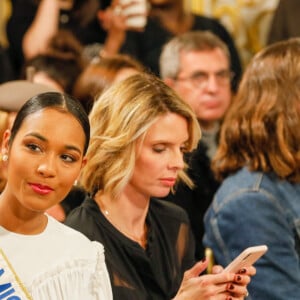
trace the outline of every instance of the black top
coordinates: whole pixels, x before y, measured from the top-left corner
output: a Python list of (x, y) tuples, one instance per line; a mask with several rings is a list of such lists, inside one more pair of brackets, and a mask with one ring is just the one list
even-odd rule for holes
[(84, 188), (80, 186), (73, 186), (71, 190), (68, 194), (60, 204), (62, 207), (66, 215), (66, 216), (75, 208), (81, 205), (85, 198), (86, 194), (86, 192)]
[[(147, 24), (143, 32), (127, 31), (126, 39), (121, 50), (124, 53), (130, 54), (139, 60), (155, 74), (159, 76), (159, 57), (164, 44), (174, 37), (174, 34), (170, 32), (161, 25), (159, 19), (149, 16)], [(222, 24), (215, 19), (203, 16), (195, 15), (195, 19), (194, 24), (191, 30), (209, 30), (218, 36), (228, 47), (231, 57), (231, 68), (235, 75), (233, 82), (233, 88), (235, 90), (242, 74), (242, 69), (239, 55), (233, 40), (231, 36)]]
[[(23, 66), (24, 60), (22, 49), (22, 43), (23, 37), (27, 30), (30, 26), (34, 19), (39, 5), (32, 0), (14, 0), (12, 3), (12, 14), (8, 21), (6, 31), (9, 44), (9, 53), (12, 60), (17, 76), (19, 75), (21, 67)], [(102, 28), (95, 17), (90, 23), (85, 26), (81, 26), (78, 21), (73, 18), (69, 12), (65, 11), (61, 11), (61, 15), (59, 27), (70, 30), (84, 46), (93, 43), (103, 43), (106, 36), (106, 32)]]
[(176, 294), (181, 282), (184, 271), (192, 267), (195, 262), (193, 257), (194, 251), (194, 241), (190, 230), (188, 218), (184, 210), (176, 205), (161, 200), (151, 199), (146, 221), (148, 226), (147, 248), (145, 250), (137, 243), (125, 236), (113, 226), (111, 224), (100, 211), (96, 202), (92, 199), (87, 197), (81, 206), (73, 210), (68, 217), (65, 224), (70, 226), (86, 235), (89, 239), (101, 242), (104, 245), (106, 261), (111, 281), (114, 299), (131, 300), (164, 300), (173, 298)]

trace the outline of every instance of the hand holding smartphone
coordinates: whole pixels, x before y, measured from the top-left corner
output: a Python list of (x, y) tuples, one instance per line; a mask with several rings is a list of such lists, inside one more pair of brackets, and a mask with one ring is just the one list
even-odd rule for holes
[(256, 246), (250, 247), (246, 249), (231, 262), (223, 271), (224, 272), (230, 272), (234, 273), (238, 272), (241, 268), (252, 266), (261, 256), (265, 254), (268, 249), (269, 248), (265, 245), (258, 245), (260, 246)]

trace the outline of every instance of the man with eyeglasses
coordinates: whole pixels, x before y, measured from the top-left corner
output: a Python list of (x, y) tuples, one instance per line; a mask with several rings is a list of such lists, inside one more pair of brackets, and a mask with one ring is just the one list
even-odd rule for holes
[(221, 122), (230, 104), (232, 96), (232, 81), (233, 75), (230, 69), (230, 55), (226, 45), (215, 35), (208, 31), (191, 31), (175, 37), (164, 45), (160, 58), (160, 72), (161, 78), (179, 94), (193, 109), (198, 119), (202, 132), (202, 137), (196, 150), (192, 153), (186, 156), (186, 160), (189, 166), (188, 171), (189, 175), (195, 183), (195, 188), (191, 189), (181, 183), (177, 188), (175, 194), (171, 194), (165, 199), (174, 202), (185, 208), (189, 215), (196, 242), (196, 259), (201, 259), (204, 255), (204, 248), (202, 244), (202, 239), (204, 232), (203, 217), (219, 185), (214, 178), (210, 166), (210, 162), (216, 150), (218, 143), (218, 135)]

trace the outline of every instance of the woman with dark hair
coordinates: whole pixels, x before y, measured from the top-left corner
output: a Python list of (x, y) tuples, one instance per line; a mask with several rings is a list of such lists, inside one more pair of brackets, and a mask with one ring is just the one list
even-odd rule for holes
[(256, 263), (257, 274), (249, 286), (250, 299), (261, 300), (270, 299), (274, 300), (299, 299), (300, 291), (300, 173), (300, 84), (300, 38), (295, 38), (268, 46), (255, 56), (246, 69), (237, 96), (227, 114), (221, 130), (219, 148), (213, 163), (215, 174), (223, 181), (205, 217), (205, 231), (204, 244), (212, 248), (217, 262), (225, 265), (242, 250), (253, 245), (266, 244), (270, 250)]
[(110, 283), (104, 259), (104, 250), (101, 244), (90, 241), (80, 233), (71, 229), (44, 213), (47, 209), (63, 200), (73, 185), (86, 161), (85, 155), (89, 143), (90, 131), (88, 117), (77, 101), (66, 95), (54, 92), (37, 95), (26, 102), (18, 113), (11, 130), (7, 130), (4, 134), (1, 151), (2, 155), (2, 162), (7, 175), (7, 183), (0, 197), (0, 253), (1, 267), (0, 271), (2, 282), (1, 291), (5, 291), (15, 299), (47, 299), (51, 300), (80, 299), (112, 299)]

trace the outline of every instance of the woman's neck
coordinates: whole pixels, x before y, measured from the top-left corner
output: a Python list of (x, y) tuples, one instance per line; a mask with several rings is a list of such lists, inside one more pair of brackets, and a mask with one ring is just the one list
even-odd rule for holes
[(145, 198), (142, 204), (134, 199), (128, 198), (125, 193), (124, 193), (117, 198), (113, 199), (108, 195), (98, 192), (95, 196), (95, 200), (99, 207), (101, 211), (108, 221), (119, 231), (124, 235), (140, 244), (145, 249), (147, 238), (147, 231), (146, 218), (149, 206), (149, 201), (151, 200), (145, 202)]

